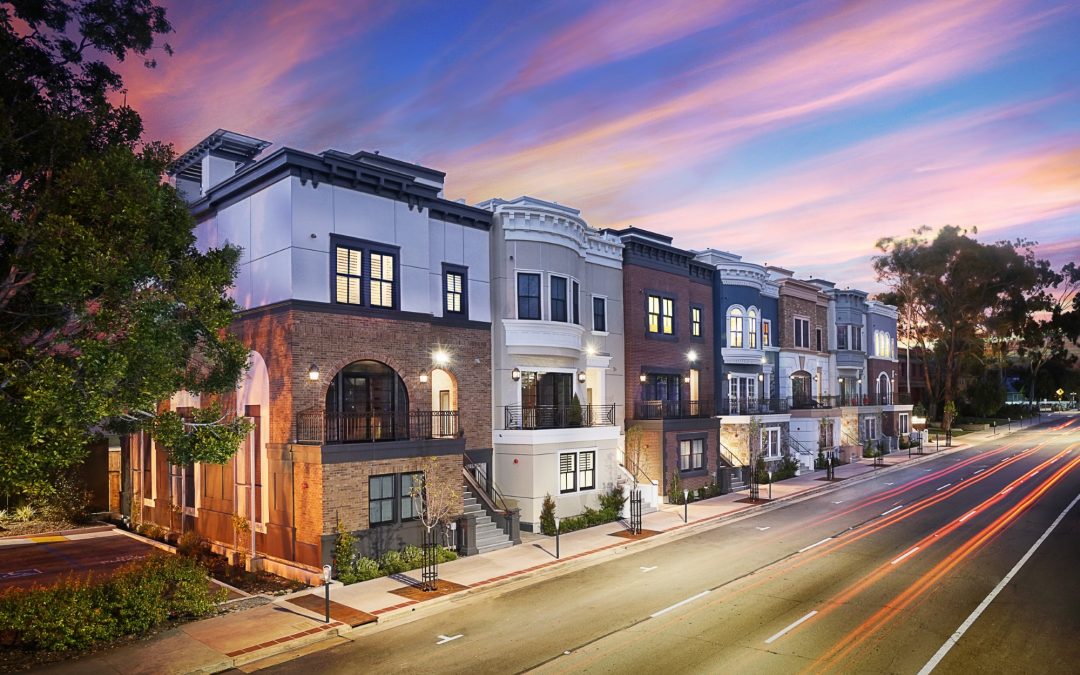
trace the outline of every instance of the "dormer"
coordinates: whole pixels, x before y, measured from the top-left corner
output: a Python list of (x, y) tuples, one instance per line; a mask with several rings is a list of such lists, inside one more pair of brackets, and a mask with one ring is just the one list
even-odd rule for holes
[(251, 163), (260, 152), (270, 145), (269, 142), (222, 129), (219, 129), (184, 153), (172, 163), (167, 172), (174, 180), (176, 187), (187, 201), (193, 203), (205, 196), (209, 190), (233, 176), (243, 167)]

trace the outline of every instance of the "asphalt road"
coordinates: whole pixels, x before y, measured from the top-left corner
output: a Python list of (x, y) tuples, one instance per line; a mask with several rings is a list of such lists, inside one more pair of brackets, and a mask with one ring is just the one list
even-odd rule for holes
[[(637, 548), (601, 563), (509, 590), (466, 596), (443, 610), (357, 634), (351, 642), (270, 668), (280, 672), (601, 672), (656, 670), (682, 673), (919, 672), (1080, 494), (1080, 418), (1072, 417), (847, 485), (803, 501), (735, 522)], [(1080, 507), (1070, 510), (936, 665), (936, 673), (1074, 673), (1080, 666)]]

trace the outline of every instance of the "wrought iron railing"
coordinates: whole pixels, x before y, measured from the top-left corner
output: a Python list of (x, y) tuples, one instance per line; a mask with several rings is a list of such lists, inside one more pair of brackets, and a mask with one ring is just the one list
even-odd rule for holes
[(718, 453), (721, 459), (732, 468), (737, 468), (745, 466), (726, 445), (718, 441)]
[(788, 399), (788, 403), (791, 410), (815, 409), (830, 408), (836, 407), (838, 401), (838, 397), (832, 396), (795, 396)]
[(711, 417), (714, 413), (714, 407), (711, 401), (689, 400), (647, 400), (635, 402), (634, 414), (635, 418), (640, 420), (661, 419), (696, 418)]
[(753, 415), (786, 413), (789, 409), (787, 398), (765, 398), (731, 397), (722, 400), (718, 411), (719, 415)]
[(550, 429), (603, 426), (615, 426), (615, 403), (605, 405), (549, 405), (527, 406), (504, 406), (504, 428), (509, 430), (518, 429)]
[(346, 413), (330, 412), (320, 409), (312, 409), (298, 413), (296, 419), (296, 440), (300, 443), (316, 443), (327, 444), (447, 438), (454, 438), (461, 435), (458, 411), (398, 411), (371, 413)]

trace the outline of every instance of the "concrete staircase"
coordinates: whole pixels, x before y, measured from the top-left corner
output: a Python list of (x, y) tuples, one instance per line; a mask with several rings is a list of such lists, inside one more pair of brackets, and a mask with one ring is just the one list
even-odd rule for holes
[(733, 476), (731, 484), (731, 492), (738, 492), (747, 489), (747, 484), (744, 482), (741, 471), (735, 476)]
[(468, 485), (464, 485), (464, 512), (468, 514), (477, 513), (475, 532), (477, 549), (479, 554), (510, 547), (513, 543), (509, 537), (496, 525), (485, 511), (479, 500)]

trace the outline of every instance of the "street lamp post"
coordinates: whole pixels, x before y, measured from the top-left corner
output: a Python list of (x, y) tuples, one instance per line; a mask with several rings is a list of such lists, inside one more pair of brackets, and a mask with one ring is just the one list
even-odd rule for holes
[(768, 498), (771, 502), (771, 497), (772, 475), (772, 471), (769, 471), (768, 473), (769, 485)]
[(325, 616), (324, 623), (330, 623), (330, 586), (332, 569), (330, 565), (323, 565), (323, 571), (325, 594)]

